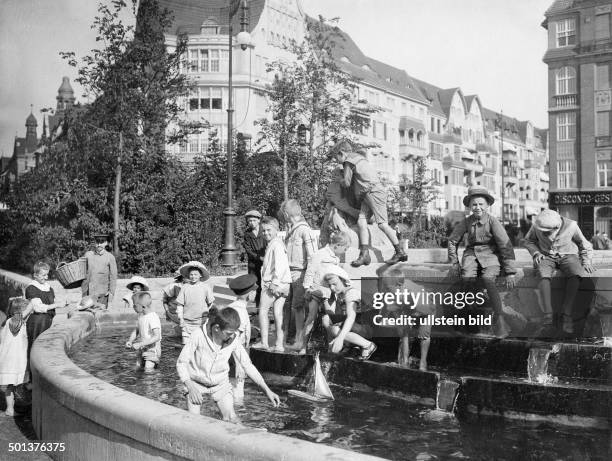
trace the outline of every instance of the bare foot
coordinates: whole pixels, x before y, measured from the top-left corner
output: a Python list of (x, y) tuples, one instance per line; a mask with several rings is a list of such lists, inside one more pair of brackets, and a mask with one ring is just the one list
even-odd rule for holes
[(250, 346), (251, 348), (258, 349), (267, 350), (269, 349), (269, 345), (261, 342), (258, 342)]
[(420, 362), (419, 366), (419, 370), (422, 371), (427, 371), (427, 363), (425, 362)]
[(5, 412), (5, 415), (11, 417), (15, 415), (15, 413), (13, 409), (9, 409), (7, 408)]

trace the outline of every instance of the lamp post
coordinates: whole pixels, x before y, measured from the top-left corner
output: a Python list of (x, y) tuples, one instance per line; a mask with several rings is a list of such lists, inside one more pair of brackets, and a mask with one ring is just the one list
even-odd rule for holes
[[(228, 114), (227, 167), (227, 207), (223, 213), (225, 217), (225, 223), (224, 246), (221, 252), (221, 266), (235, 266), (238, 254), (235, 243), (234, 234), (234, 218), (236, 214), (233, 205), (233, 114), (233, 99), (232, 95), (233, 91), (232, 71), (233, 51), (233, 32), (232, 19), (238, 9), (231, 6), (234, 2), (230, 1), (228, 20), (229, 33), (228, 78), (228, 106), (227, 110)], [(242, 11), (241, 20), (241, 31), (237, 36), (237, 42), (243, 51), (250, 45), (251, 37), (247, 30), (248, 24), (248, 0), (240, 0), (240, 7)]]
[(504, 133), (503, 122), (503, 110), (499, 116), (500, 134), (500, 143), (501, 165), (501, 208), (502, 226), (505, 222), (505, 186), (504, 181), (505, 177), (504, 168), (504, 154), (503, 137)]

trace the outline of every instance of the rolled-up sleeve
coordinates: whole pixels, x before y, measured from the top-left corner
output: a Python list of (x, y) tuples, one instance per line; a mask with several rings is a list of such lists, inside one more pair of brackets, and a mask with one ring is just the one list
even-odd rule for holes
[(196, 348), (196, 336), (195, 334), (191, 336), (182, 350), (177, 361), (176, 367), (180, 379), (183, 383), (192, 378), (189, 372), (189, 364), (191, 359), (194, 355), (194, 352)]

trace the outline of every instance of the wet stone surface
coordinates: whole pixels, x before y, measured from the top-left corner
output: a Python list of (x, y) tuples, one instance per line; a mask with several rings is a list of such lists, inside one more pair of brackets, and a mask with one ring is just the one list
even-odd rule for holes
[[(272, 408), (263, 394), (253, 384), (247, 384), (245, 406), (237, 408), (237, 413), (245, 425), (265, 428), (271, 432), (392, 459), (442, 459), (513, 460), (517, 459), (544, 460), (575, 459), (585, 460), (610, 459), (610, 434), (604, 431), (570, 428), (546, 424), (524, 423), (494, 418), (475, 418), (468, 421), (459, 421), (450, 414), (435, 410), (431, 405), (424, 405), (422, 399), (398, 399), (371, 390), (365, 391), (331, 385), (336, 401), (327, 403), (312, 402), (288, 396), (287, 389), (299, 387), (286, 377), (265, 375), (273, 390), (281, 396), (282, 404), (278, 409)], [(186, 405), (180, 387), (175, 365), (181, 347), (171, 335), (171, 328), (165, 325), (163, 329), (162, 356), (159, 368), (148, 374), (135, 368), (136, 353), (125, 349), (124, 344), (129, 334), (129, 329), (107, 330), (76, 345), (69, 354), (75, 363), (95, 376), (127, 390), (164, 403), (185, 409)], [(207, 400), (203, 406), (203, 414), (216, 418), (220, 417), (213, 400)]]

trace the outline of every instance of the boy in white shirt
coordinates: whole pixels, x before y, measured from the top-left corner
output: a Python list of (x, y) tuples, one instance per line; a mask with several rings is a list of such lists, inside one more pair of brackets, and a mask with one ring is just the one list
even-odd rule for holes
[(282, 329), (283, 321), (283, 307), (289, 292), (290, 285), (292, 281), (288, 258), (284, 243), (277, 235), (279, 228), (279, 222), (274, 217), (264, 217), (261, 226), (264, 239), (268, 241), (262, 268), (262, 291), (259, 309), (259, 320), (261, 335), (261, 341), (253, 346), (254, 348), (269, 349), (268, 339), (269, 327), (269, 321), (268, 314), (270, 307), (273, 307), (274, 318), (276, 329), (276, 343), (272, 351), (277, 352), (284, 352), (284, 333)]
[(148, 371), (153, 370), (160, 359), (161, 353), (161, 323), (158, 315), (152, 309), (151, 305), (152, 301), (151, 296), (148, 292), (138, 292), (133, 295), (133, 307), (138, 315), (138, 326), (132, 332), (125, 346), (139, 352), (138, 365)]

